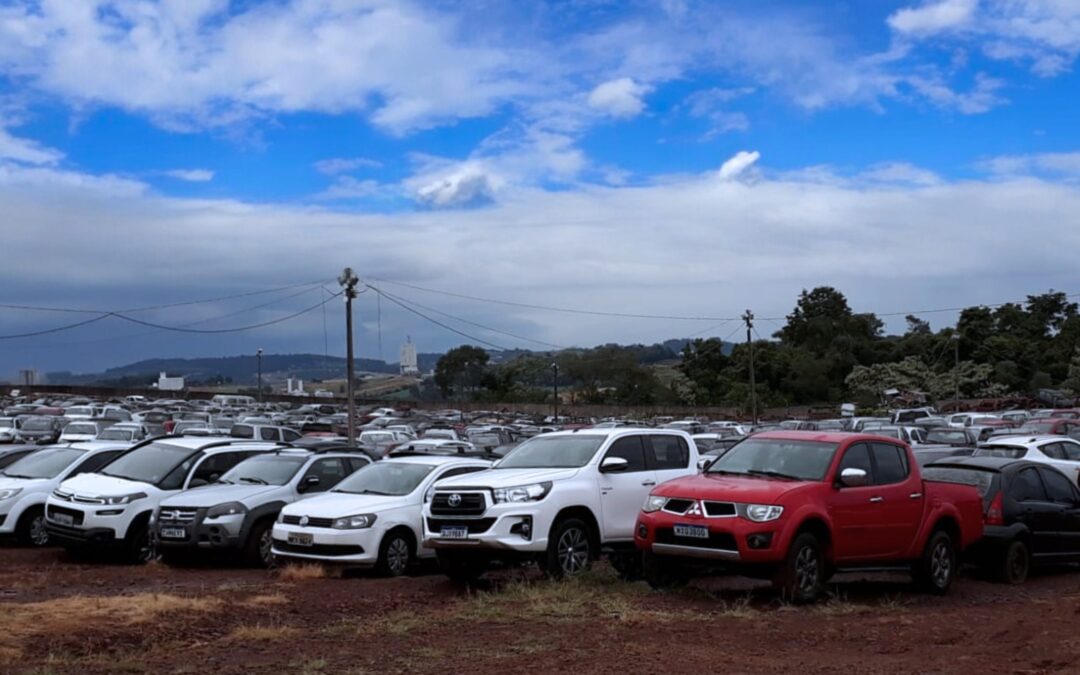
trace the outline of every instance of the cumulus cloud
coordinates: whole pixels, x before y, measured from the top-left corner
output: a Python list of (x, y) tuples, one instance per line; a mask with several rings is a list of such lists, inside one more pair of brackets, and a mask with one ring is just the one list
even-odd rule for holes
[(888, 23), (892, 28), (903, 33), (931, 34), (954, 29), (964, 26), (972, 19), (979, 0), (932, 0), (920, 6), (903, 8), (888, 17)]
[(63, 159), (64, 155), (57, 150), (43, 146), (35, 141), (29, 139), (17, 137), (7, 131), (0, 120), (0, 161), (12, 161), (35, 165), (52, 165)]
[(998, 156), (978, 162), (977, 167), (983, 171), (1000, 176), (1016, 176), (1036, 174), (1049, 174), (1064, 177), (1080, 178), (1080, 152), (1068, 152), (1064, 153), (1050, 153)]
[(207, 182), (212, 181), (215, 175), (215, 171), (204, 169), (175, 169), (163, 171), (162, 174), (169, 177), (188, 182)]
[(630, 78), (625, 77), (605, 82), (595, 87), (588, 96), (587, 102), (590, 107), (614, 117), (625, 118), (635, 117), (643, 111), (645, 105), (642, 98), (650, 91), (650, 87), (639, 83)]
[(891, 162), (875, 165), (858, 175), (860, 179), (881, 183), (904, 184), (918, 186), (930, 186), (942, 183), (942, 178), (934, 172), (905, 162)]
[(716, 175), (722, 180), (731, 180), (743, 174), (760, 159), (760, 153), (756, 151), (741, 151), (723, 163)]
[(314, 167), (319, 172), (328, 175), (335, 175), (350, 172), (362, 168), (378, 168), (382, 167), (382, 162), (373, 159), (361, 157), (353, 157), (351, 158), (333, 158), (322, 160), (315, 162)]

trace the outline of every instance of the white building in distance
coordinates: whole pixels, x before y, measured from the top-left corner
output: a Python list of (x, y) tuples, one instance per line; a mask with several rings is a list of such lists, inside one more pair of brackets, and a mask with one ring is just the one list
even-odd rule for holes
[(168, 377), (165, 372), (161, 372), (157, 383), (156, 388), (161, 391), (182, 391), (185, 387), (185, 379), (183, 376), (175, 377)]
[(419, 375), (418, 362), (416, 347), (411, 341), (411, 336), (401, 348), (400, 361), (400, 373), (404, 376), (414, 376)]

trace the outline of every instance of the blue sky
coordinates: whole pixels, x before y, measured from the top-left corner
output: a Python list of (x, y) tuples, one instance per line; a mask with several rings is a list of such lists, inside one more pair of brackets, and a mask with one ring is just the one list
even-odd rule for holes
[[(1077, 121), (1080, 5), (1072, 0), (876, 0), (872, 2), (504, 1), (187, 0), (0, 2), (0, 234), (5, 243), (0, 303), (91, 309), (133, 308), (331, 279), (347, 264), (406, 298), (472, 322), (452, 325), (506, 347), (537, 346), (475, 324), (559, 345), (656, 340), (701, 332), (724, 338), (734, 324), (592, 317), (478, 302), (391, 285), (395, 281), (451, 292), (543, 305), (643, 314), (731, 317), (750, 307), (764, 317), (783, 317), (802, 287), (836, 284), (859, 310), (890, 312), (1012, 300), (1052, 288), (1076, 293), (1075, 252), (1080, 241), (1080, 125)], [(40, 338), (0, 341), (0, 375), (22, 368), (93, 370), (143, 357), (233, 354), (255, 349), (340, 353), (340, 306), (334, 302), (325, 334), (320, 310), (265, 329), (231, 335), (194, 335), (148, 330), (113, 319)], [(360, 352), (394, 359), (404, 335), (413, 335), (422, 351), (443, 349), (464, 339), (370, 294), (361, 298)], [(275, 295), (141, 312), (138, 318), (161, 324), (224, 328), (272, 320), (313, 304), (321, 291), (259, 307)], [(3, 308), (0, 336), (59, 326), (72, 316)]]

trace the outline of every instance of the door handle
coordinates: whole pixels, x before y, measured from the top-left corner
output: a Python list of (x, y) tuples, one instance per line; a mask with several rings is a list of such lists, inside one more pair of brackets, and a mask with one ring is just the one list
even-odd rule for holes
[(921, 492), (914, 492), (909, 495), (909, 498), (914, 499), (919, 499), (923, 496)]
[(884, 498), (880, 496), (876, 496), (869, 499), (869, 502), (874, 503), (879, 503), (884, 501)]
[(646, 480), (641, 483), (642, 486), (654, 486), (656, 485), (656, 481), (654, 480)]

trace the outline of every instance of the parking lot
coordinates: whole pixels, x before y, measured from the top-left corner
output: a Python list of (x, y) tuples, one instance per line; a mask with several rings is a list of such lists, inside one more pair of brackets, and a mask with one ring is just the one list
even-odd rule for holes
[(816, 606), (795, 608), (781, 603), (767, 587), (743, 580), (711, 579), (673, 592), (653, 592), (643, 583), (622, 583), (604, 565), (580, 580), (550, 582), (531, 569), (499, 571), (477, 589), (465, 589), (432, 572), (392, 580), (362, 575), (320, 577), (306, 569), (264, 570), (206, 566), (174, 569), (155, 563), (145, 566), (85, 565), (69, 562), (59, 549), (0, 548), (0, 669), (14, 673), (314, 673), (512, 671), (801, 673), (851, 672), (868, 673), (1074, 673), (1080, 645), (1069, 629), (1080, 608), (1080, 587), (1073, 569), (1043, 573), (1016, 587), (963, 577), (945, 598), (911, 592), (907, 579), (848, 574), (829, 586), (830, 598)]

